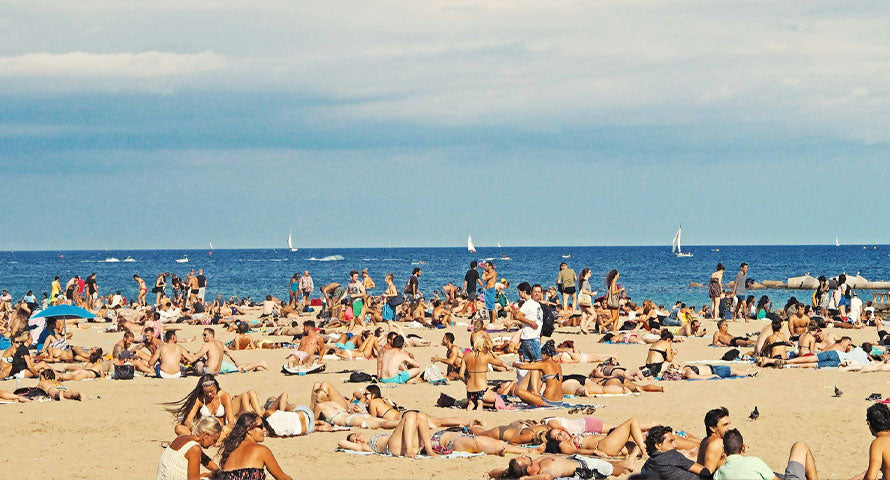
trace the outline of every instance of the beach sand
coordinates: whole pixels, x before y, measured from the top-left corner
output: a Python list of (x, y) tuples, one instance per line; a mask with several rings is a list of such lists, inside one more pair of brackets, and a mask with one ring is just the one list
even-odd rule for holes
[[(704, 435), (703, 416), (708, 409), (725, 405), (730, 411), (733, 425), (741, 430), (751, 455), (759, 456), (777, 471), (784, 471), (788, 450), (794, 441), (806, 441), (814, 452), (821, 478), (847, 478), (866, 469), (867, 449), (872, 438), (865, 423), (866, 397), (875, 392), (887, 396), (890, 375), (882, 373), (862, 374), (834, 370), (766, 369), (756, 378), (703, 381), (661, 382), (667, 392), (622, 397), (568, 399), (573, 402), (605, 405), (595, 414), (613, 424), (634, 416), (642, 420), (659, 422), (700, 437)], [(131, 381), (101, 380), (65, 383), (85, 395), (84, 402), (71, 401), (0, 405), (7, 438), (0, 460), (4, 470), (23, 478), (69, 479), (122, 478), (154, 479), (162, 443), (172, 441), (174, 420), (161, 403), (180, 400), (196, 385), (197, 377), (168, 380), (139, 377)], [(317, 479), (410, 478), (483, 478), (490, 468), (505, 466), (508, 459), (491, 456), (457, 459), (420, 460), (350, 455), (332, 451), (347, 432), (333, 432), (294, 438), (267, 438), (266, 443), (289, 476)], [(285, 350), (252, 350), (233, 353), (240, 362), (266, 360), (272, 368), (267, 372), (223, 375), (218, 379), (223, 389), (233, 395), (254, 388), (262, 399), (286, 390), (301, 404), (309, 405), (310, 387), (316, 381), (329, 381), (346, 395), (365, 385), (341, 383), (349, 375), (333, 373), (347, 368), (374, 372), (374, 360), (329, 361), (326, 373), (303, 376), (285, 376), (279, 372)], [(434, 406), (441, 391), (459, 399), (466, 394), (462, 383), (452, 382), (442, 388), (423, 383), (383, 389), (383, 394), (399, 404), (438, 416), (471, 416), (467, 412)], [(554, 340), (573, 339), (581, 352), (618, 353), (622, 365), (639, 366), (645, 357), (647, 345), (611, 345), (594, 343), (599, 336), (555, 332)], [(711, 335), (676, 344), (680, 361), (719, 359), (728, 348), (707, 347)], [(568, 414), (565, 409), (528, 412), (503, 411), (471, 413), (493, 427), (516, 419)], [(75, 328), (72, 345), (99, 345), (109, 351), (122, 335)], [(179, 337), (183, 345), (194, 353), (199, 347), (201, 326), (185, 326)], [(829, 329), (837, 335), (848, 334), (858, 343), (876, 338), (874, 327), (861, 330)], [(425, 367), (433, 354), (443, 355), (443, 347), (409, 348)], [(730, 332), (737, 335), (760, 330), (765, 322), (731, 323)], [(438, 345), (445, 330), (405, 330), (416, 333)], [(588, 373), (593, 364), (564, 365), (564, 373)], [(459, 347), (469, 345), (466, 327), (453, 327)], [(756, 423), (746, 418), (756, 404), (762, 414)], [(217, 338), (226, 342), (234, 336), (217, 326)], [(489, 379), (512, 378), (513, 372), (489, 374)], [(0, 382), (0, 389), (15, 390), (16, 381)], [(845, 393), (841, 398), (832, 398), (834, 385)], [(21, 386), (36, 386), (35, 379), (21, 380)], [(711, 334), (716, 326), (709, 320), (703, 323)]]

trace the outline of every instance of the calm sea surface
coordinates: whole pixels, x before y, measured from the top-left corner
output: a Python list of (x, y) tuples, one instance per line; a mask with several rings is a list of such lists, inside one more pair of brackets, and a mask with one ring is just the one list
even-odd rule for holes
[[(666, 305), (677, 300), (700, 305), (708, 302), (706, 288), (689, 288), (689, 282), (706, 283), (718, 260), (726, 265), (725, 282), (731, 280), (742, 261), (750, 263), (749, 277), (758, 280), (783, 280), (809, 272), (813, 276), (861, 273), (868, 280), (890, 280), (890, 245), (844, 246), (690, 246), (685, 249), (694, 253), (692, 258), (678, 258), (672, 255), (669, 247), (555, 247), (479, 248), (475, 255), (460, 248), (301, 249), (295, 253), (284, 249), (216, 250), (210, 256), (208, 250), (160, 250), (0, 252), (0, 288), (7, 289), (17, 300), (31, 288), (38, 296), (49, 291), (52, 278), (58, 274), (63, 282), (75, 274), (84, 276), (97, 271), (101, 295), (120, 289), (126, 297), (135, 297), (137, 287), (131, 276), (138, 273), (151, 288), (158, 272), (167, 271), (183, 276), (191, 269), (203, 268), (208, 279), (207, 298), (214, 298), (216, 294), (260, 297), (269, 294), (287, 298), (289, 277), (308, 268), (318, 287), (332, 281), (347, 282), (349, 270), (367, 268), (378, 285), (375, 293), (382, 291), (384, 273), (395, 273), (397, 286), (402, 287), (414, 266), (423, 268), (420, 287), (428, 295), (449, 281), (461, 285), (470, 260), (493, 259), (500, 276), (508, 279), (514, 286), (521, 281), (554, 285), (559, 263), (565, 260), (577, 273), (587, 266), (593, 271), (592, 284), (602, 293), (603, 279), (610, 268), (617, 268), (621, 273), (620, 281), (634, 299), (650, 298)], [(798, 291), (767, 291), (776, 304), (783, 303), (791, 295), (808, 299), (809, 293)], [(109, 256), (122, 260), (131, 256), (136, 262), (106, 263)], [(184, 256), (189, 257), (189, 263), (175, 263)], [(866, 292), (860, 297), (868, 301), (872, 296)], [(515, 290), (511, 288), (510, 299), (516, 298)]]

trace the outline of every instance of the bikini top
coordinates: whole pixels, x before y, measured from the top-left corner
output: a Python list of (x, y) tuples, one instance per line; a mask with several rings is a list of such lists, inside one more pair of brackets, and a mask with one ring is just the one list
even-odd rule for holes
[(664, 361), (667, 361), (667, 358), (666, 351), (660, 350), (652, 349), (649, 351), (654, 352), (661, 354), (663, 357)]
[[(220, 403), (214, 416), (218, 418), (222, 418), (225, 414), (225, 409), (221, 402)], [(212, 416), (210, 411), (205, 404), (200, 407), (199, 413), (203, 416)]]
[(555, 378), (559, 381), (561, 382), (562, 380), (562, 375), (559, 373), (555, 374), (542, 375), (541, 380), (542, 382), (546, 382), (551, 379)]

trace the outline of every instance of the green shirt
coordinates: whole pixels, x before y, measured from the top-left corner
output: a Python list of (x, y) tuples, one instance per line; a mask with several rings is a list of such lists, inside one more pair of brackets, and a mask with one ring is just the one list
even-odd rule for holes
[(566, 269), (560, 271), (558, 275), (557, 283), (562, 284), (563, 288), (568, 287), (574, 287), (576, 282), (576, 274), (573, 269), (567, 267)]
[(767, 465), (760, 458), (751, 456), (743, 456), (738, 454), (728, 455), (725, 462), (713, 475), (714, 480), (774, 480), (776, 476), (772, 469)]

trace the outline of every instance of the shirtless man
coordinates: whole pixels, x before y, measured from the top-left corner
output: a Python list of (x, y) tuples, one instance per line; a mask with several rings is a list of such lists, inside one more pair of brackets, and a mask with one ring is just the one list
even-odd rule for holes
[(702, 337), (706, 335), (707, 329), (701, 328), (701, 322), (698, 320), (693, 320), (692, 322), (684, 324), (681, 326), (676, 335), (676, 336), (697, 337)]
[(452, 283), (454, 282), (450, 282), (442, 287), (442, 291), (445, 296), (445, 300), (447, 303), (452, 305), (457, 304), (456, 295), (461, 289)]
[(454, 344), (455, 339), (454, 334), (450, 332), (446, 332), (443, 337), (441, 344), (442, 346), (446, 347), (446, 357), (439, 357), (435, 356), (431, 357), (431, 362), (441, 362), (447, 365), (447, 378), (450, 380), (460, 380), (459, 372), (462, 364), (462, 356), (461, 349)]
[(403, 384), (419, 376), (423, 371), (418, 362), (405, 352), (402, 349), (404, 345), (404, 337), (397, 335), (391, 342), (392, 347), (380, 355), (382, 365), (379, 383), (392, 383)]
[(324, 338), (318, 334), (315, 328), (315, 321), (308, 320), (303, 323), (303, 332), (298, 349), (289, 354), (287, 358), (288, 364), (291, 369), (301, 365), (307, 366), (313, 364), (317, 358), (318, 365), (325, 365), (322, 356), (326, 350)]
[(187, 277), (189, 292), (188, 298), (188, 302), (191, 306), (197, 300), (200, 289), (199, 281), (193, 269)]
[(510, 460), (507, 469), (494, 469), (489, 472), (489, 477), (493, 479), (509, 478), (516, 479), (552, 480), (558, 478), (587, 478), (575, 476), (577, 470), (592, 470), (596, 472), (591, 478), (604, 478), (612, 475), (617, 476), (632, 472), (635, 468), (631, 460), (625, 460), (620, 462), (608, 461), (598, 458), (576, 455), (569, 457), (558, 455), (545, 455), (533, 460), (529, 455), (522, 455)]
[[(196, 370), (201, 374), (221, 374), (239, 372), (260, 371), (265, 370), (269, 367), (265, 361), (246, 364), (238, 364), (224, 343), (215, 339), (215, 332), (213, 328), (204, 328), (202, 335), (205, 343), (202, 347), (195, 355), (196, 358), (200, 358), (206, 355), (206, 362), (200, 360), (195, 366)], [(227, 356), (232, 362), (228, 362), (223, 360), (223, 355)]]
[(112, 360), (113, 364), (120, 366), (127, 364), (133, 365), (135, 368), (144, 373), (155, 374), (155, 372), (150, 368), (148, 363), (142, 358), (136, 357), (130, 348), (134, 343), (135, 338), (132, 332), (128, 331), (124, 333), (123, 339), (114, 345), (112, 353)]
[(176, 331), (171, 330), (164, 333), (164, 344), (157, 349), (149, 360), (149, 365), (154, 366), (156, 374), (158, 378), (181, 378), (180, 362), (184, 359), (193, 363), (196, 358), (189, 353), (186, 349), (177, 343)]
[(345, 291), (344, 287), (340, 283), (334, 282), (321, 287), (320, 291), (323, 297), (325, 298), (328, 309), (332, 309), (334, 304), (338, 302), (343, 295)]
[(867, 409), (867, 422), (870, 432), (875, 438), (870, 445), (869, 452), (869, 462), (867, 470), (853, 479), (857, 480), (876, 480), (879, 478), (890, 479), (890, 408), (885, 404), (879, 403), (875, 403)]
[(433, 320), (438, 320), (442, 325), (449, 326), (453, 326), (453, 322), (451, 317), (451, 313), (446, 309), (444, 304), (442, 300), (432, 300), (433, 309), (432, 316)]
[(817, 323), (811, 320), (808, 324), (807, 329), (804, 333), (800, 335), (798, 342), (799, 346), (797, 356), (800, 357), (811, 355), (815, 355), (816, 351), (816, 340), (815, 333), (820, 331)]
[(497, 278), (497, 273), (495, 270), (495, 266), (490, 262), (484, 263), (484, 270), (482, 276), (482, 280), (484, 284), (484, 289), (485, 307), (489, 314), (489, 323), (494, 323), (496, 318), (496, 291), (495, 286)]
[(731, 422), (728, 410), (724, 407), (719, 407), (711, 410), (706, 413), (704, 420), (708, 435), (702, 440), (698, 450), (698, 456), (696, 462), (712, 472), (717, 470), (726, 461), (726, 456), (724, 452), (723, 437), (726, 432), (731, 429)]
[(757, 341), (748, 339), (744, 337), (733, 337), (728, 331), (728, 320), (720, 320), (718, 323), (718, 331), (713, 336), (712, 345), (717, 346), (744, 347), (754, 345)]
[(798, 303), (795, 313), (788, 318), (788, 329), (791, 336), (798, 336), (804, 334), (807, 330), (810, 320), (805, 311), (803, 304)]

